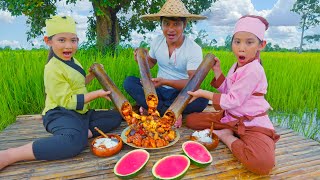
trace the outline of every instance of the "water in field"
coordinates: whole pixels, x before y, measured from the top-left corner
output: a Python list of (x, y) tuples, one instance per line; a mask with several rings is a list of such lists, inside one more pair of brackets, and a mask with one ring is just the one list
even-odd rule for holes
[(315, 140), (319, 142), (320, 142), (320, 120), (318, 111), (317, 109), (312, 113), (305, 113), (301, 115), (290, 114), (284, 113), (277, 113), (275, 112), (271, 113), (270, 118), (273, 123), (290, 129), (294, 129), (300, 134), (304, 136)]

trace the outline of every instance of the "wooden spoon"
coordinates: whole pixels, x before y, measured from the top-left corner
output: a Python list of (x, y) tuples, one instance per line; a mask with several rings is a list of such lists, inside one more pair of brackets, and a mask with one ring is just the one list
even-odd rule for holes
[(210, 138), (212, 138), (212, 134), (214, 125), (213, 121), (212, 123), (209, 134)]
[(100, 133), (100, 134), (106, 138), (109, 138), (106, 134), (102, 132), (99, 128), (95, 127), (94, 129)]
[(119, 141), (117, 139), (108, 137), (108, 135), (107, 135), (98, 128), (96, 126), (94, 129), (100, 133), (103, 137), (111, 139), (111, 141), (118, 143)]

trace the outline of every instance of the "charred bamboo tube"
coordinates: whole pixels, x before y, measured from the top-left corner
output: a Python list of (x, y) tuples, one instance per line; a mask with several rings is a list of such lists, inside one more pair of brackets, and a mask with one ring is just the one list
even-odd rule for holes
[(91, 67), (92, 72), (94, 73), (99, 82), (103, 88), (103, 89), (107, 91), (111, 91), (110, 98), (116, 107), (123, 117), (124, 119), (128, 120), (129, 118), (129, 114), (131, 118), (132, 114), (132, 107), (129, 102), (125, 97), (120, 91), (114, 83), (109, 77), (106, 73), (102, 65), (97, 63), (94, 63)]
[(215, 56), (213, 54), (209, 53), (208, 53), (200, 65), (197, 69), (194, 75), (188, 82), (186, 86), (182, 90), (177, 97), (173, 103), (168, 109), (165, 113), (163, 118), (170, 122), (171, 125), (175, 125), (174, 124), (176, 120), (182, 112), (185, 109), (192, 97), (186, 92), (189, 91), (193, 91), (198, 90), (202, 82), (216, 61), (214, 60)]
[(136, 50), (137, 54), (137, 60), (139, 67), (141, 78), (141, 80), (144, 91), (146, 102), (148, 106), (148, 111), (149, 115), (155, 112), (157, 108), (158, 102), (158, 98), (156, 92), (155, 87), (152, 81), (151, 82), (151, 77), (150, 68), (148, 63), (147, 52), (143, 48), (139, 48)]

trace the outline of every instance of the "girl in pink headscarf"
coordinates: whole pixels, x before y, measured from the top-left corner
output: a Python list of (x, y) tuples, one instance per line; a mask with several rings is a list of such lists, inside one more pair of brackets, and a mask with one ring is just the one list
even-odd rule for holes
[(237, 61), (230, 69), (226, 77), (222, 73), (220, 66), (220, 60), (215, 57), (216, 63), (212, 68), (216, 77), (211, 82), (212, 86), (218, 89), (220, 93), (215, 93), (200, 89), (193, 92), (187, 92), (195, 99), (201, 97), (212, 100), (214, 108), (220, 113), (194, 113), (187, 116), (186, 121), (186, 125), (191, 128), (197, 130), (209, 128), (214, 121), (214, 133), (218, 135), (219, 139), (227, 145), (234, 155), (246, 168), (255, 173), (260, 174), (267, 174), (271, 171), (275, 164), (275, 143), (280, 137), (275, 133), (274, 128), (266, 112), (271, 108), (264, 96), (267, 92), (267, 79), (260, 60), (260, 52), (266, 45), (264, 38), (264, 33), (268, 28), (268, 23), (265, 18), (258, 16), (248, 15), (240, 18), (235, 25), (232, 41), (232, 51), (236, 57)]

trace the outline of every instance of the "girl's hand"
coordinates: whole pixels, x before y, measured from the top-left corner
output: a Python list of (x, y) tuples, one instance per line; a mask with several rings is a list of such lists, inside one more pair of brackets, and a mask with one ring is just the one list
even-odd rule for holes
[[(93, 73), (93, 69), (94, 65), (91, 65), (88, 70), (89, 74), (92, 74), (94, 76), (96, 75)], [(100, 64), (102, 68), (103, 70), (104, 68), (103, 64)]]
[(92, 71), (92, 69), (89, 69), (89, 72), (86, 76), (85, 81), (85, 85), (89, 84), (95, 77), (95, 75)]
[(214, 58), (215, 62), (212, 68), (213, 71), (220, 70), (221, 70), (220, 64), (220, 60), (216, 57)]
[(109, 96), (111, 93), (111, 91), (106, 91), (102, 89), (96, 91), (98, 97), (104, 98), (110, 101), (111, 101), (110, 96)]
[(193, 102), (194, 100), (200, 97), (202, 97), (203, 93), (204, 90), (200, 89), (197, 90), (192, 92), (193, 91), (188, 91), (187, 93), (192, 96), (192, 97), (189, 103)]
[(220, 64), (220, 60), (216, 57), (213, 59), (215, 60), (215, 64), (213, 65), (212, 69), (214, 72), (216, 78), (218, 78), (222, 73)]
[(196, 99), (200, 97), (205, 98), (211, 100), (213, 95), (213, 93), (209, 91), (200, 89), (197, 90), (193, 92), (191, 91), (186, 92), (188, 93), (188, 94), (192, 96), (192, 97), (189, 103), (190, 103)]
[(88, 72), (91, 73), (92, 73), (93, 69), (93, 65), (89, 67)]
[[(91, 72), (92, 72), (94, 65), (93, 63), (93, 65), (89, 67), (88, 71)], [(101, 65), (102, 69), (104, 69), (104, 65), (100, 63), (98, 64)]]
[(164, 79), (160, 77), (156, 78), (152, 78), (151, 80), (156, 88), (164, 84)]

